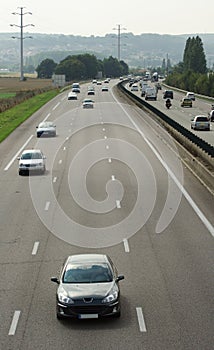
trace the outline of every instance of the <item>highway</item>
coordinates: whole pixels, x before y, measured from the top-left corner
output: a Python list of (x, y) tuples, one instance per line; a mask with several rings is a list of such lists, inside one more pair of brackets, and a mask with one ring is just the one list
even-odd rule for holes
[[(57, 349), (130, 350), (210, 350), (213, 346), (213, 296), (214, 286), (213, 271), (214, 203), (213, 196), (182, 163), (175, 143), (165, 130), (142, 110), (124, 101), (113, 86), (119, 81), (109, 81), (109, 92), (101, 92), (101, 86), (95, 86), (94, 109), (82, 109), (82, 101), (87, 95), (87, 84), (82, 85), (78, 100), (68, 101), (66, 90), (44, 106), (10, 135), (0, 146), (0, 349), (15, 350), (53, 350)], [(64, 260), (68, 255), (93, 252), (108, 254), (116, 265), (119, 273), (126, 277), (121, 283), (121, 315), (120, 319), (57, 320), (55, 309), (56, 284), (51, 283), (50, 278), (57, 275)], [(23, 149), (40, 148), (47, 157), (47, 172), (43, 175), (19, 176), (17, 159)], [(43, 120), (55, 121), (58, 137), (36, 139), (36, 126)], [(191, 109), (185, 109), (185, 113), (192, 113)], [(173, 107), (167, 114), (175, 110), (174, 100)]]
[[(181, 100), (186, 94), (178, 91), (173, 91), (172, 107), (168, 110), (165, 106), (165, 99), (163, 99), (163, 94), (164, 90), (169, 90), (171, 89), (166, 87), (165, 88), (163, 84), (162, 90), (158, 90), (157, 101), (145, 101), (151, 104), (171, 118), (183, 126), (187, 129), (194, 133), (199, 137), (203, 139), (210, 144), (214, 146), (214, 123), (212, 122), (210, 131), (196, 130), (191, 129), (191, 120), (194, 116), (199, 115), (203, 115), (207, 116), (211, 109), (211, 102), (205, 99), (196, 97), (195, 102), (194, 100), (192, 108), (188, 107), (180, 107)], [(141, 97), (140, 87), (138, 92), (131, 92)], [(153, 86), (156, 84), (154, 83), (148, 82), (148, 85)], [(131, 88), (127, 83), (126, 88), (131, 91)], [(141, 98), (144, 100), (144, 97)]]

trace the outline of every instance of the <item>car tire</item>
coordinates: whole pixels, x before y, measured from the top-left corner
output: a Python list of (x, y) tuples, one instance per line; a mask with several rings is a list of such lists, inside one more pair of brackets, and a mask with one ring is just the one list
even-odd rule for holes
[(120, 311), (114, 315), (113, 314), (113, 318), (120, 318), (121, 316), (121, 311)]
[(56, 316), (57, 320), (61, 321), (62, 320), (65, 318), (61, 315), (57, 313), (56, 312)]

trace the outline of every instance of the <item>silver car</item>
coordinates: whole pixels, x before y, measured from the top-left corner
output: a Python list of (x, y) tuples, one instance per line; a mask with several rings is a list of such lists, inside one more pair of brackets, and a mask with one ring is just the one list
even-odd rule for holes
[(18, 156), (19, 164), (19, 175), (29, 174), (31, 172), (40, 173), (44, 174), (46, 170), (46, 162), (45, 160), (46, 158), (40, 149), (32, 149), (30, 150), (24, 150), (21, 156), (19, 158)]
[(55, 137), (56, 135), (56, 127), (53, 122), (49, 121), (44, 121), (46, 122), (41, 122), (37, 127), (37, 137), (46, 136), (51, 136)]
[(90, 99), (84, 99), (82, 104), (83, 108), (93, 108), (94, 106), (94, 101)]
[(191, 129), (204, 130), (208, 130), (209, 132), (210, 128), (210, 122), (208, 117), (203, 115), (199, 115), (195, 116), (195, 117), (191, 119)]

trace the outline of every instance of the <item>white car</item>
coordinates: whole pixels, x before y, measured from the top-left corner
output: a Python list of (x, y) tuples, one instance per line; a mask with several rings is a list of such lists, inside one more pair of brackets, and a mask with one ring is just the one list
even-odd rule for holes
[(186, 97), (192, 100), (193, 101), (195, 101), (195, 94), (192, 92), (187, 92)]
[(93, 108), (94, 106), (94, 101), (90, 99), (84, 99), (82, 104), (83, 108)]
[(131, 89), (131, 91), (138, 91), (138, 85), (136, 84), (132, 84)]
[(106, 91), (108, 91), (108, 86), (102, 86), (102, 89), (101, 90), (105, 92)]
[(210, 121), (208, 117), (204, 115), (199, 115), (195, 116), (195, 117), (191, 119), (191, 129), (204, 130), (208, 130), (209, 132), (210, 128)]
[(40, 149), (31, 149), (29, 150), (24, 150), (21, 156), (19, 158), (18, 156), (19, 164), (19, 175), (28, 174), (31, 172), (41, 173), (44, 174), (46, 170), (46, 162), (45, 160), (46, 158)]
[(77, 100), (77, 93), (76, 92), (72, 92), (72, 91), (68, 93), (68, 100)]
[(51, 136), (55, 137), (56, 135), (56, 125), (54, 125), (54, 123), (50, 121), (44, 121), (46, 122), (42, 122), (36, 127), (37, 129), (37, 137), (46, 136)]

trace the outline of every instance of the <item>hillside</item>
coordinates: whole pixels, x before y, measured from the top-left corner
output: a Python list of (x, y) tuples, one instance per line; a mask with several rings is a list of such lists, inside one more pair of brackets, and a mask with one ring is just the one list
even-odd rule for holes
[[(136, 67), (145, 68), (149, 66), (157, 67), (161, 65), (164, 58), (168, 57), (173, 65), (181, 61), (183, 57), (183, 53), (187, 38), (199, 35), (202, 40), (206, 56), (208, 67), (212, 67), (214, 63), (214, 34), (197, 34), (175, 35), (146, 34), (136, 35), (130, 33), (122, 33), (120, 39), (120, 58), (126, 62), (131, 67)], [(118, 37), (114, 34), (107, 34), (103, 37), (93, 36), (86, 37), (60, 34), (50, 34), (24, 33), (25, 38), (30, 35), (34, 38), (24, 40), (24, 57), (26, 65), (33, 65), (35, 68), (44, 58), (51, 58), (57, 63), (70, 54), (83, 53), (87, 52), (93, 54), (102, 59), (109, 56), (118, 57)], [(0, 69), (19, 67), (20, 55), (20, 40), (13, 39), (10, 37), (15, 36), (19, 37), (19, 33), (0, 33)]]

